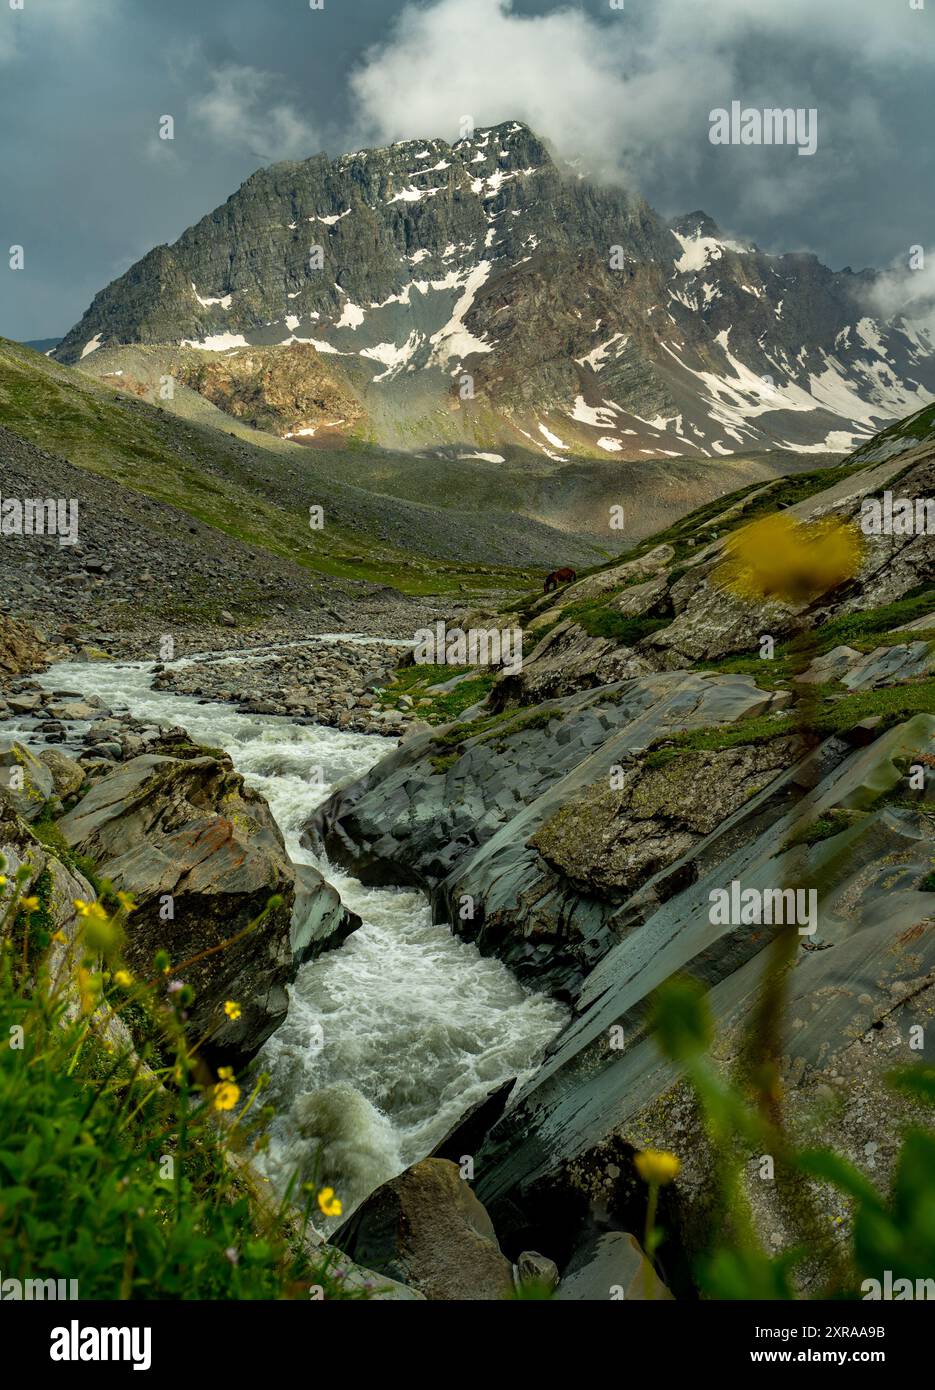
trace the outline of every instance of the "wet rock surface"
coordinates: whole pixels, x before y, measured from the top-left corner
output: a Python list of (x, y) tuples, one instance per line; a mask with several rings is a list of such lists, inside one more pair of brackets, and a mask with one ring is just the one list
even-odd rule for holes
[[(544, 704), (533, 713), (503, 714), (476, 732), (473, 723), (415, 737), (382, 761), (365, 779), (335, 796), (317, 814), (307, 830), (308, 844), (325, 848), (333, 862), (349, 866), (366, 882), (392, 882), (402, 874), (431, 893), (436, 914), (488, 952), (501, 956), (525, 981), (565, 994), (617, 940), (611, 921), (623, 895), (581, 872), (577, 883), (551, 864), (536, 844), (536, 834), (599, 780), (631, 763), (662, 735), (770, 710), (774, 698), (745, 677), (705, 677), (682, 672), (650, 675)], [(471, 903), (468, 915), (460, 909), (465, 898)]]

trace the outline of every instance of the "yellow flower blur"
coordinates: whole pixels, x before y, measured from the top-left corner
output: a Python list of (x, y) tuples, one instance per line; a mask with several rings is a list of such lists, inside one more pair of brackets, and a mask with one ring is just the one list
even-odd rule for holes
[(800, 522), (786, 513), (776, 513), (743, 527), (727, 541), (724, 561), (711, 577), (718, 586), (750, 601), (777, 600), (793, 605), (812, 601), (855, 576), (860, 568), (864, 549), (862, 537), (855, 526), (832, 517), (809, 523)]
[(230, 1020), (235, 1021), (241, 1017), (241, 1006), (234, 1001), (229, 1000), (224, 1003), (224, 1009), (225, 1013)]
[(240, 1088), (230, 1081), (225, 1081), (215, 1084), (213, 1102), (214, 1108), (219, 1111), (228, 1111), (234, 1108), (238, 1102), (241, 1094)]
[(328, 1217), (336, 1217), (341, 1215), (343, 1209), (341, 1201), (336, 1196), (332, 1187), (325, 1187), (318, 1192), (318, 1204), (323, 1214)]
[(678, 1175), (681, 1165), (679, 1158), (668, 1151), (648, 1149), (637, 1154), (634, 1159), (636, 1170), (644, 1182), (661, 1186), (668, 1184)]

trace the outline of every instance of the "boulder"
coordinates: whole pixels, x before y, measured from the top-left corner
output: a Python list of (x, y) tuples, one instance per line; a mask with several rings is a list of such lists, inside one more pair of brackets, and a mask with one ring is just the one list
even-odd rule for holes
[(671, 1300), (673, 1295), (659, 1278), (635, 1237), (627, 1232), (608, 1231), (594, 1236), (580, 1247), (564, 1271), (554, 1297), (557, 1301), (638, 1301)]
[(578, 623), (565, 619), (545, 635), (524, 659), (521, 669), (512, 673), (503, 672), (497, 677), (489, 697), (490, 708), (498, 711), (531, 704), (592, 688), (649, 671), (651, 666), (634, 650), (609, 637), (592, 637)]
[(507, 1298), (513, 1289), (512, 1266), (501, 1251), (489, 1216), (460, 1174), (457, 1164), (433, 1157), (417, 1163), (373, 1192), (333, 1239), (352, 1259), (422, 1293), (430, 1300), (494, 1300)]
[(291, 934), (291, 947), (296, 966), (340, 946), (347, 937), (361, 925), (361, 918), (345, 908), (337, 891), (326, 881), (321, 873), (310, 865), (300, 864), (295, 866), (295, 898)]
[(51, 701), (45, 709), (49, 717), (59, 720), (72, 721), (88, 721), (102, 718), (105, 712), (99, 707), (78, 699), (77, 701)]
[(53, 779), (55, 793), (62, 800), (79, 791), (85, 782), (86, 772), (82, 765), (59, 750), (52, 748), (45, 748), (39, 754), (39, 761), (47, 767)]
[(797, 739), (787, 736), (759, 746), (684, 753), (658, 769), (636, 764), (622, 772), (616, 787), (605, 776), (560, 807), (529, 840), (551, 866), (582, 891), (595, 895), (630, 892), (680, 857), (783, 771), (796, 757)]
[[(194, 1034), (211, 1034), (206, 1050), (231, 1063), (250, 1057), (283, 1019), (287, 1007), (286, 984), (295, 976), (296, 964), (290, 943), (295, 876), (280, 833), (262, 796), (246, 787), (227, 757), (206, 756), (184, 759), (144, 754), (127, 762), (94, 784), (82, 801), (59, 822), (67, 844), (95, 860), (100, 874), (131, 895), (138, 905), (128, 925), (127, 960), (142, 975), (151, 974), (154, 953), (165, 948), (175, 969), (191, 957), (213, 953), (179, 972), (198, 994), (190, 1013)], [(256, 930), (240, 935), (263, 912), (273, 894), (283, 899)], [(239, 1018), (226, 1018), (225, 1001), (240, 1004)], [(212, 949), (237, 936), (241, 938), (218, 952)]]
[(51, 770), (24, 746), (16, 741), (0, 747), (0, 785), (7, 794), (17, 813), (25, 820), (30, 822), (36, 820), (45, 805), (56, 792)]
[(551, 1293), (559, 1282), (559, 1271), (554, 1261), (534, 1251), (524, 1251), (518, 1256), (514, 1273), (516, 1285), (519, 1290), (526, 1288), (542, 1293)]
[(10, 696), (8, 700), (9, 707), (15, 714), (26, 715), (31, 715), (40, 710), (42, 702), (41, 695), (38, 691), (29, 691)]

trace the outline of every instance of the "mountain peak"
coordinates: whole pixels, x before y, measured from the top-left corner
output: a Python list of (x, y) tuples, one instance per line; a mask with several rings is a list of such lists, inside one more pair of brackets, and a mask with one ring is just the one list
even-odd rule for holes
[(721, 230), (716, 222), (701, 209), (671, 218), (668, 224), (671, 230), (691, 239), (702, 237), (719, 239), (723, 236)]
[(932, 400), (935, 366), (923, 342), (898, 325), (878, 325), (861, 306), (853, 275), (836, 274), (813, 258), (772, 256), (723, 235), (715, 221), (700, 208), (665, 222), (645, 203), (555, 162), (544, 141), (520, 121), (476, 129), (453, 144), (436, 137), (267, 167), (171, 246), (156, 248), (101, 293), (55, 354), (91, 370), (100, 349), (135, 343), (166, 346), (180, 379), (220, 400), (257, 400), (253, 414), (289, 437), (312, 438), (319, 427), (357, 429), (392, 447), (490, 444), (496, 459), (509, 447), (537, 451), (558, 464), (577, 457), (643, 460), (663, 454), (711, 459), (779, 446), (791, 451), (843, 453), (884, 423)]

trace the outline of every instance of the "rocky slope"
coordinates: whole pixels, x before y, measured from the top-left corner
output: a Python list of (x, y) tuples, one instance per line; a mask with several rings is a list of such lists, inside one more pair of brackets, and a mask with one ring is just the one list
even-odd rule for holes
[[(582, 455), (622, 460), (684, 455), (703, 460), (770, 447), (838, 453), (931, 398), (935, 380), (930, 339), (910, 322), (880, 323), (868, 306), (873, 272), (831, 271), (808, 254), (772, 256), (723, 234), (703, 211), (667, 224), (642, 200), (560, 164), (533, 131), (512, 121), (450, 144), (440, 140), (412, 141), (329, 159), (324, 155), (262, 169), (172, 246), (158, 246), (100, 294), (55, 351), (59, 360), (89, 368), (100, 349), (133, 343), (195, 347), (215, 361), (190, 378), (228, 409), (310, 438), (365, 415), (364, 435), (395, 447), (448, 441), (482, 449), (522, 446), (558, 462)], [(296, 344), (306, 345), (303, 383), (283, 393), (272, 377), (297, 374)], [(290, 366), (272, 369), (270, 349), (279, 347)]]
[[(641, 1189), (631, 1166), (634, 1151), (650, 1146), (675, 1150), (686, 1166), (673, 1191), (662, 1265), (678, 1294), (690, 1290), (690, 1266), (710, 1245), (711, 1155), (694, 1101), (647, 1032), (648, 1002), (665, 979), (684, 973), (703, 983), (716, 1023), (715, 1060), (727, 1072), (737, 1061), (776, 928), (712, 921), (711, 893), (726, 886), (819, 885), (816, 931), (799, 937), (791, 988), (783, 1079), (789, 1125), (800, 1140), (828, 1142), (879, 1181), (889, 1174), (912, 1103), (885, 1088), (889, 1070), (920, 1059), (911, 1040), (930, 1013), (935, 983), (935, 829), (931, 770), (935, 763), (935, 553), (929, 534), (868, 536), (855, 575), (811, 601), (739, 599), (722, 580), (732, 535), (778, 507), (801, 522), (853, 521), (866, 497), (935, 495), (935, 442), (923, 416), (858, 464), (747, 491), (656, 536), (624, 564), (605, 567), (548, 597), (533, 597), (500, 621), (523, 621), (530, 641), (521, 673), (498, 676), (487, 699), (449, 726), (409, 740), (357, 783), (336, 793), (307, 827), (308, 840), (373, 883), (409, 879), (430, 891), (438, 918), (510, 964), (524, 980), (567, 999), (574, 1016), (533, 1079), (453, 1140), (450, 1152), (470, 1152), (502, 1247), (511, 1259), (532, 1247), (571, 1269), (595, 1221), (616, 1230), (640, 1229)], [(776, 1253), (796, 1241), (794, 1193), (759, 1181), (752, 1152), (745, 1185), (765, 1246)], [(825, 1195), (826, 1237), (847, 1229), (847, 1205)]]

